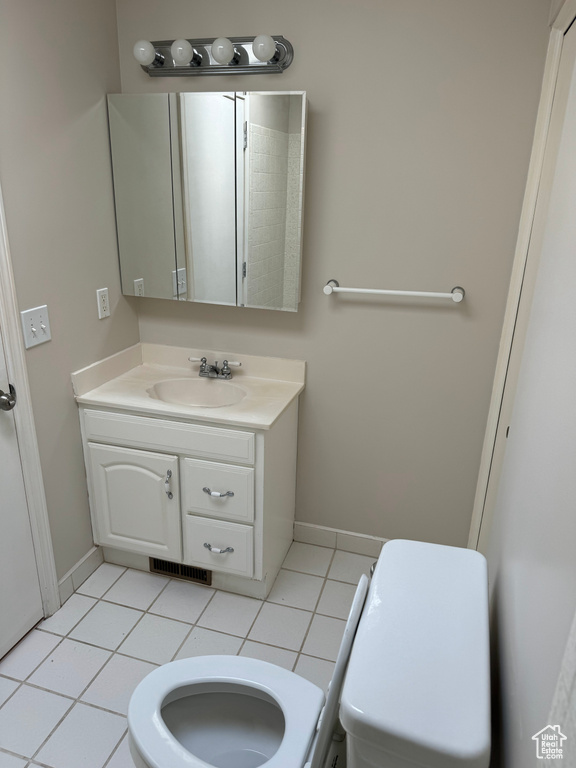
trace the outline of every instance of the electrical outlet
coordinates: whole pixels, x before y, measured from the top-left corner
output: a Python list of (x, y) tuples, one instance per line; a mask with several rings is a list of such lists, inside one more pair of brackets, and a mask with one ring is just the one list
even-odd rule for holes
[(144, 296), (144, 282), (143, 278), (139, 278), (134, 280), (134, 295), (137, 296)]
[(106, 317), (110, 316), (110, 308), (109, 301), (108, 288), (97, 289), (98, 315), (99, 319), (102, 319)]
[(29, 348), (51, 340), (50, 324), (48, 314), (48, 309), (46, 304), (38, 307), (20, 312), (25, 344), (25, 348)]

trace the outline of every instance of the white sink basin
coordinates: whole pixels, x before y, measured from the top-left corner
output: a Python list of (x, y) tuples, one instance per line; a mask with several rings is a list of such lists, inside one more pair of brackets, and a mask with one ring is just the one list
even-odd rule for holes
[(217, 408), (237, 404), (246, 396), (246, 392), (240, 387), (226, 380), (203, 378), (179, 378), (165, 380), (157, 383), (147, 390), (150, 396), (161, 401), (173, 404), (198, 407)]

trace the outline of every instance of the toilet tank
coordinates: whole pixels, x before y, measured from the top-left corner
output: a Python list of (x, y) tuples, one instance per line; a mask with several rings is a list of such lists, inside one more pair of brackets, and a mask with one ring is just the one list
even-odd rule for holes
[(433, 768), (487, 768), (490, 754), (490, 699), (487, 570), (484, 557), (472, 550), (405, 540), (394, 540), (385, 544), (377, 564), (353, 647), (342, 693), (340, 715), (347, 737), (348, 768), (407, 768), (412, 765)]

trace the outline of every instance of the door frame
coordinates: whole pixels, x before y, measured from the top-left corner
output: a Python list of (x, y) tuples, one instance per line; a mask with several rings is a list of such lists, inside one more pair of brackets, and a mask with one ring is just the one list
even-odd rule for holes
[(54, 613), (61, 605), (41, 467), (23, 344), (21, 334), (17, 301), (11, 259), (2, 189), (0, 184), (0, 326), (8, 373), (17, 390), (18, 404), (13, 411), (32, 535), (44, 615), (48, 616)]
[(576, 0), (566, 0), (552, 21), (534, 137), (505, 313), (482, 452), (468, 542), (469, 548), (485, 551), (492, 521), (497, 488), (504, 456), (506, 433), (518, 378), (521, 354), (525, 337), (539, 255), (530, 253), (530, 247), (539, 196), (544, 191), (541, 183), (546, 161), (546, 150), (550, 136), (550, 126), (560, 63), (565, 34), (576, 18)]

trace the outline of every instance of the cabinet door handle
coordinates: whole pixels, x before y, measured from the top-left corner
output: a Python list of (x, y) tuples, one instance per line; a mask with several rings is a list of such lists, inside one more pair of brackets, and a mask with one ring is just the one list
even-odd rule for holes
[(211, 489), (207, 487), (203, 487), (202, 491), (213, 497), (221, 498), (228, 497), (232, 497), (234, 496), (234, 492), (230, 491), (224, 492), (226, 493), (221, 493), (216, 491), (212, 491)]
[(168, 470), (166, 476), (164, 484), (166, 494), (170, 500), (173, 498), (173, 494), (170, 489), (170, 480), (172, 476), (172, 470)]
[(217, 548), (208, 543), (204, 543), (204, 547), (208, 549), (211, 552), (215, 554), (220, 554), (233, 553), (234, 549), (229, 546), (225, 548)]

